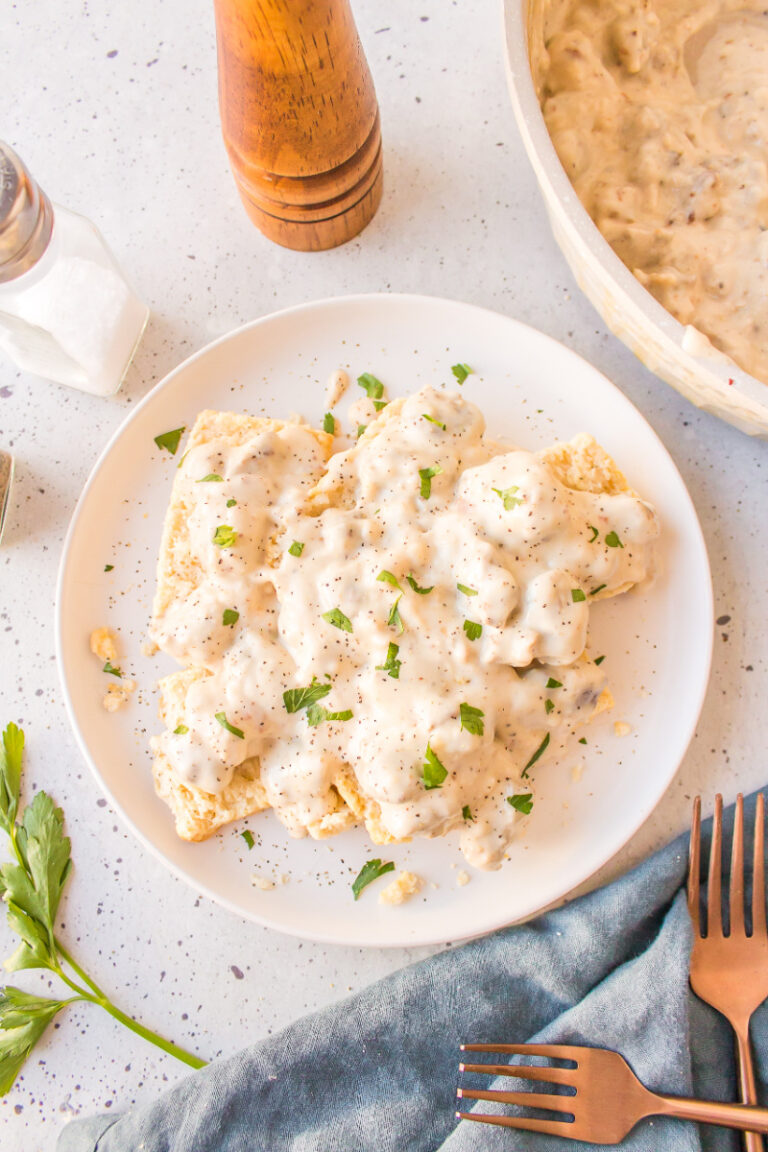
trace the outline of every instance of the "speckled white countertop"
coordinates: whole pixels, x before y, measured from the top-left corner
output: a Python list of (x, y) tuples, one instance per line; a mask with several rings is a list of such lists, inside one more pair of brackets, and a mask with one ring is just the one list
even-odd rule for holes
[[(429, 949), (372, 951), (299, 942), (238, 919), (176, 881), (120, 824), (81, 759), (65, 716), (54, 657), (53, 596), (62, 540), (79, 492), (102, 445), (147, 389), (189, 353), (241, 323), (283, 306), (337, 294), (390, 289), (456, 297), (513, 315), (548, 332), (582, 354), (620, 385), (658, 432), (678, 464), (698, 510), (711, 557), (718, 622), (711, 687), (695, 740), (666, 798), (611, 870), (633, 862), (686, 826), (691, 794), (750, 790), (768, 779), (768, 713), (762, 700), (768, 645), (768, 447), (697, 411), (643, 368), (607, 330), (577, 288), (554, 242), (512, 117), (504, 78), (500, 13), (496, 4), (355, 0), (354, 9), (379, 96), (385, 149), (385, 198), (376, 219), (358, 239), (331, 253), (305, 255), (274, 247), (251, 226), (239, 203), (218, 132), (213, 14), (210, 0), (163, 0), (149, 7), (92, 0), (41, 0), (9, 6), (3, 16), (4, 134), (53, 198), (95, 220), (153, 311), (149, 327), (123, 390), (111, 400), (96, 399), (22, 374), (0, 361), (0, 446), (14, 450), (17, 462), (16, 496), (0, 558), (0, 723), (13, 719), (26, 729), (29, 747), (27, 786), (45, 786), (65, 808), (76, 866), (62, 908), (62, 937), (126, 1011), (208, 1058), (229, 1052), (424, 955)], [(60, 1128), (72, 1117), (152, 1099), (185, 1070), (89, 1006), (76, 1006), (35, 1051), (17, 1085), (0, 1103), (0, 1143), (7, 1152), (53, 1149)], [(29, 972), (15, 979), (26, 988), (45, 987), (47, 980)], [(1, 955), (11, 951), (11, 934), (0, 924)]]

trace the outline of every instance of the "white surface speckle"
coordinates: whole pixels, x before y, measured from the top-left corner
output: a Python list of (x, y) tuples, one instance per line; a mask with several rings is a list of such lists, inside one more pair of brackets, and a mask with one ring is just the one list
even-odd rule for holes
[[(642, 367), (607, 330), (575, 285), (554, 242), (508, 106), (497, 5), (392, 2), (384, 19), (375, 0), (355, 0), (355, 14), (377, 88), (383, 122), (385, 193), (380, 211), (363, 234), (342, 248), (322, 254), (293, 253), (270, 244), (248, 223), (228, 170), (218, 123), (213, 10), (209, 0), (169, 0), (141, 15), (133, 5), (76, 6), (43, 0), (13, 8), (4, 25), (4, 82), (15, 98), (6, 109), (4, 132), (52, 198), (94, 219), (153, 314), (135, 362), (118, 396), (102, 400), (21, 374), (8, 361), (0, 361), (0, 445), (16, 454), (17, 481), (0, 560), (0, 721), (22, 723), (28, 738), (27, 794), (44, 786), (65, 809), (76, 864), (60, 913), (61, 938), (125, 1011), (206, 1057), (227, 1054), (427, 953), (432, 949), (370, 950), (305, 943), (240, 920), (175, 880), (116, 819), (77, 752), (64, 712), (54, 659), (53, 602), (57, 565), (69, 517), (90, 468), (109, 436), (148, 388), (189, 353), (241, 323), (277, 308), (336, 294), (390, 290), (456, 297), (513, 315), (564, 341), (616, 381), (650, 421), (676, 460), (700, 514), (712, 565), (718, 622), (712, 680), (695, 740), (664, 801), (605, 876), (639, 859), (688, 824), (691, 796), (700, 791), (709, 810), (716, 789), (728, 798), (764, 783), (767, 722), (758, 692), (768, 670), (765, 508), (768, 504), (768, 448), (694, 408)], [(3, 1152), (50, 1151), (68, 1119), (154, 1099), (186, 1071), (89, 1005), (70, 1007), (34, 1052), (14, 1090), (0, 1101)], [(47, 992), (55, 983), (31, 971), (14, 978), (21, 987)], [(0, 926), (2, 956), (12, 949), (4, 921)]]

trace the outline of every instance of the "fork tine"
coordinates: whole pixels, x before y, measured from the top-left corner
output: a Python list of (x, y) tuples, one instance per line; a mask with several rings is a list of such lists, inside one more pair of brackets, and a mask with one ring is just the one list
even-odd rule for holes
[(754, 843), (752, 925), (753, 936), (767, 936), (766, 921), (765, 870), (764, 845), (764, 834), (765, 812), (764, 796), (762, 792), (758, 794), (755, 813)]
[(487, 1101), (495, 1101), (520, 1107), (561, 1112), (573, 1115), (575, 1097), (558, 1095), (546, 1093), (535, 1093), (523, 1091), (517, 1092), (495, 1090), (457, 1089), (457, 1096), (462, 1099), (466, 1098)]
[(729, 892), (729, 903), (730, 911), (729, 916), (730, 928), (729, 933), (731, 937), (745, 935), (744, 909), (744, 820), (743, 795), (739, 794), (737, 798), (734, 819)]
[(701, 815), (701, 796), (696, 796), (694, 800), (689, 845), (689, 857), (687, 895), (689, 912), (695, 936), (701, 935), (700, 914), (700, 837)]
[(545, 1044), (461, 1044), (461, 1051), (517, 1055), (536, 1055), (578, 1063), (578, 1058), (595, 1051), (589, 1048), (567, 1045)]
[(574, 1070), (559, 1068), (552, 1066), (545, 1067), (511, 1064), (471, 1064), (459, 1063), (460, 1072), (487, 1074), (495, 1076), (503, 1076), (561, 1084), (572, 1084)]
[(722, 812), (723, 804), (721, 794), (717, 794), (715, 798), (709, 864), (707, 914), (707, 937), (722, 937), (722, 894), (721, 883), (722, 861)]
[(456, 1111), (456, 1118), (465, 1120), (537, 1132), (552, 1135), (566, 1135), (563, 1128), (564, 1122), (559, 1120), (553, 1121), (540, 1120), (502, 1115), (490, 1115), (471, 1113), (465, 1113)]

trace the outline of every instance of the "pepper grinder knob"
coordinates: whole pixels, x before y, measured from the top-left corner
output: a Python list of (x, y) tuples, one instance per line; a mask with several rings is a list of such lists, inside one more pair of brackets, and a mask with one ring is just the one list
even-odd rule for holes
[(223, 137), (238, 190), (251, 219), (268, 238), (286, 247), (306, 251), (328, 249), (350, 240), (368, 223), (378, 208), (383, 187), (379, 111), (373, 84), (348, 0), (214, 0), (217, 34), (220, 109)]

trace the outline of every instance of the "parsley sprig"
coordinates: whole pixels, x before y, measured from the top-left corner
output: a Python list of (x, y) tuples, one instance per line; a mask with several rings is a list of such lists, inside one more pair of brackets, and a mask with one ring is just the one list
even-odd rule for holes
[(194, 1068), (202, 1068), (206, 1062), (151, 1031), (123, 1013), (77, 963), (55, 934), (55, 922), (62, 891), (72, 868), (70, 839), (63, 832), (64, 814), (44, 791), (39, 791), (18, 817), (25, 733), (11, 722), (3, 731), (0, 752), (0, 830), (6, 833), (13, 860), (0, 865), (0, 894), (7, 908), (8, 925), (21, 941), (3, 966), (10, 972), (26, 969), (47, 969), (60, 978), (73, 994), (63, 999), (51, 999), (31, 994), (9, 984), (0, 989), (0, 1096), (8, 1092), (39, 1039), (55, 1016), (68, 1005), (81, 1001), (96, 1004), (135, 1033)]

